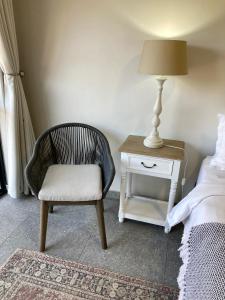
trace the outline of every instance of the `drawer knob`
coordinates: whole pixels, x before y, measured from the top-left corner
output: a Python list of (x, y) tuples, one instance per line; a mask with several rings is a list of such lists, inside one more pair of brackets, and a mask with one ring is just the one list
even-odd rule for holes
[(157, 166), (158, 165), (154, 163), (152, 166), (146, 166), (144, 162), (141, 162), (142, 165), (146, 168), (153, 168)]

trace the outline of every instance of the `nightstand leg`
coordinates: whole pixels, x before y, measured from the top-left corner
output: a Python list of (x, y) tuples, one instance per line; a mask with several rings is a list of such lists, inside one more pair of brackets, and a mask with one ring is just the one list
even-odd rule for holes
[[(176, 198), (177, 184), (179, 182), (175, 181), (171, 181), (171, 185), (170, 189), (169, 198), (168, 204), (167, 215), (169, 214), (172, 209), (174, 205), (175, 199)], [(164, 231), (165, 233), (169, 233), (170, 231), (170, 229), (169, 231), (166, 227)]]
[(174, 205), (175, 200), (176, 196), (177, 186), (177, 181), (172, 181), (171, 184), (169, 196), (168, 206), (167, 215), (169, 214)]
[(177, 181), (172, 181), (170, 187), (170, 191), (169, 200), (167, 214), (169, 214), (174, 205), (175, 200), (177, 191)]
[[(181, 161), (176, 160), (175, 162), (174, 160), (173, 172), (173, 176), (171, 182), (169, 197), (168, 204), (167, 215), (168, 217), (168, 215), (172, 209), (173, 208), (176, 196), (178, 180), (179, 178), (180, 169)], [(165, 227), (165, 233), (168, 233), (170, 231), (169, 229)]]
[(165, 228), (164, 231), (167, 235), (170, 231), (168, 228)]
[(121, 224), (124, 220), (124, 209), (126, 194), (126, 173), (122, 173), (121, 177), (120, 194), (120, 199), (119, 216), (119, 222), (121, 222)]
[(132, 173), (127, 173), (127, 192), (126, 195), (128, 197), (126, 198), (131, 197), (132, 193)]

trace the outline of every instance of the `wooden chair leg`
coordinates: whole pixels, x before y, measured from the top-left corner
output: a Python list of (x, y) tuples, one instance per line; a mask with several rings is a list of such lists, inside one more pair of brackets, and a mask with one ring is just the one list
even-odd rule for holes
[(46, 235), (47, 231), (48, 213), (49, 205), (48, 207), (48, 202), (44, 201), (41, 201), (40, 216), (40, 252), (44, 252), (45, 251)]
[(49, 213), (53, 213), (54, 212), (53, 207), (53, 205), (49, 205)]
[(105, 228), (104, 216), (103, 205), (103, 200), (98, 200), (96, 203), (96, 208), (97, 216), (98, 220), (99, 230), (101, 241), (102, 249), (107, 249), (107, 244)]
[(101, 203), (102, 201), (102, 206), (103, 212), (104, 214), (105, 209), (104, 205), (104, 201), (102, 199)]

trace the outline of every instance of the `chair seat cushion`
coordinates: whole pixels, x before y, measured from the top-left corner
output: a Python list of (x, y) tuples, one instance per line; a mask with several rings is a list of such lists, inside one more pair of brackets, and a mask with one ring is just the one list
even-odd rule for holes
[(39, 192), (38, 197), (40, 200), (55, 201), (77, 201), (100, 200), (102, 197), (102, 189), (101, 168), (97, 165), (92, 164), (86, 165), (69, 165), (57, 164), (49, 167), (46, 174), (40, 191)]

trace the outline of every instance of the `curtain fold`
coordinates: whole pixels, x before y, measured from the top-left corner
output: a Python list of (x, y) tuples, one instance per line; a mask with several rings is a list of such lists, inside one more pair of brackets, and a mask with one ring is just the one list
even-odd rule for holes
[(7, 192), (6, 187), (6, 181), (5, 166), (3, 157), (2, 148), (2, 144), (0, 139), (0, 196), (6, 193)]
[(35, 140), (33, 129), (27, 104), (20, 75), (19, 57), (18, 50), (14, 17), (13, 10), (12, 0), (0, 0), (0, 68), (4, 74), (3, 91), (3, 103), (2, 107), (3, 111), (1, 114), (4, 120), (0, 120), (4, 124), (1, 129), (4, 137), (3, 141), (4, 145), (3, 148), (7, 150), (4, 151), (8, 186), (8, 192), (11, 197), (16, 198), (20, 197), (23, 194), (28, 194), (29, 190), (24, 177), (24, 169), (32, 153)]

